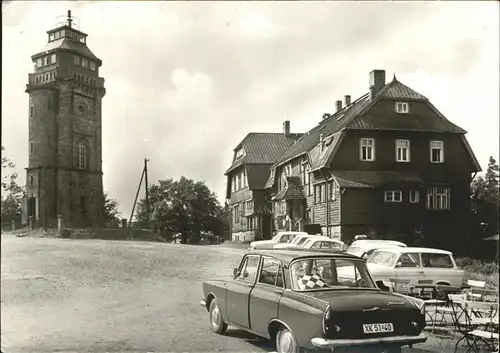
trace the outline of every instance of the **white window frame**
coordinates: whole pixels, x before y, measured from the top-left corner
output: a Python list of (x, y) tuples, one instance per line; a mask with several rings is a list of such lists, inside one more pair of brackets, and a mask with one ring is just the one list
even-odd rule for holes
[(61, 36), (61, 31), (58, 31), (54, 33), (54, 37), (55, 39), (59, 39)]
[[(375, 139), (373, 138), (361, 138), (360, 141), (360, 160), (363, 161), (374, 161), (375, 159)], [(366, 150), (366, 157), (368, 158), (363, 158), (363, 151)], [(371, 151), (371, 155), (369, 159), (368, 157), (368, 153), (369, 149)]]
[(78, 169), (86, 169), (86, 146), (82, 144), (79, 144), (78, 147), (78, 154), (77, 165)]
[(409, 103), (407, 102), (396, 102), (395, 105), (395, 109), (396, 113), (403, 114), (408, 114), (409, 112)]
[(88, 66), (88, 59), (87, 59), (83, 57), (81, 59), (81, 66), (87, 68)]
[[(410, 140), (396, 140), (395, 144), (396, 152), (396, 161), (399, 162), (410, 162)], [(406, 155), (404, 157), (404, 155), (405, 150), (406, 151)]]
[(410, 190), (409, 193), (409, 202), (412, 203), (418, 203), (420, 202), (419, 197), (419, 190)]
[(292, 175), (292, 167), (291, 163), (287, 163), (289, 164), (285, 165), (284, 169), (285, 175), (286, 176), (288, 177)]
[[(385, 190), (384, 193), (384, 202), (389, 203), (401, 203), (402, 201), (402, 191), (400, 190)], [(400, 195), (399, 196), (397, 199), (396, 195)]]
[(244, 155), (243, 150), (243, 148), (238, 148), (240, 149), (236, 150), (235, 155), (235, 159), (239, 159), (240, 158)]
[(242, 188), (246, 188), (247, 186), (247, 180), (246, 169), (243, 169), (242, 173), (241, 171), (242, 179)]
[(90, 61), (90, 69), (93, 71), (97, 70), (96, 69), (96, 63), (94, 61)]
[[(433, 163), (444, 163), (444, 143), (445, 142), (441, 141), (433, 140), (435, 141), (430, 141), (429, 147), (430, 153), (430, 162)], [(440, 156), (439, 160), (435, 161), (433, 159), (433, 150), (439, 150), (440, 152)]]
[(439, 187), (429, 187), (427, 190), (426, 208), (429, 210), (438, 210), (436, 211), (445, 210), (450, 210), (450, 187), (437, 186)]
[(50, 58), (51, 64), (55, 64), (57, 61), (57, 55), (54, 53), (52, 53)]

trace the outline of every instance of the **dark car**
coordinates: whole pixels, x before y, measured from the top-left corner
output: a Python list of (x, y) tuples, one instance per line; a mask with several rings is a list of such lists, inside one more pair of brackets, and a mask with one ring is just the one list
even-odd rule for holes
[(244, 255), (238, 268), (234, 268), (233, 275), (226, 278), (212, 279), (203, 282), (204, 296), (200, 304), (209, 312), (211, 329), (217, 333), (224, 333), (229, 325), (275, 341), (277, 352), (297, 353), (305, 350), (342, 352), (346, 349), (359, 349), (369, 352), (401, 352), (402, 346), (425, 342), (427, 338), (422, 332), (425, 325), (423, 300), (381, 290), (369, 275), (364, 259), (345, 253), (327, 253), (281, 250), (252, 251)]

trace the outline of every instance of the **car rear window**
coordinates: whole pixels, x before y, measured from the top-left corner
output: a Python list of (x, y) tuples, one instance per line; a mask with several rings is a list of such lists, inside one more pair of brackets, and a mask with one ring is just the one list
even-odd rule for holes
[(446, 254), (424, 253), (421, 254), (422, 259), (422, 263), (423, 267), (438, 268), (453, 268), (453, 263), (451, 259), (450, 255)]

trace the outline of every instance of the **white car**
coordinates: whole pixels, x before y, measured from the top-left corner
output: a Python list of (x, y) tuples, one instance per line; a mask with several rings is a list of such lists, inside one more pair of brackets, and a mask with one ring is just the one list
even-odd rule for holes
[(249, 250), (266, 249), (273, 249), (274, 245), (280, 243), (286, 243), (293, 240), (296, 236), (301, 235), (308, 235), (308, 233), (302, 232), (288, 231), (283, 232), (279, 232), (270, 240), (254, 241), (250, 243)]
[(293, 240), (286, 243), (280, 243), (274, 244), (273, 249), (293, 249), (299, 247), (306, 241), (309, 239), (314, 238), (329, 239), (328, 237), (321, 235), (312, 235), (306, 234), (308, 235), (297, 235)]
[(341, 240), (328, 238), (324, 239), (325, 238), (310, 238), (305, 241), (300, 247), (305, 249), (309, 249), (313, 250), (318, 249), (325, 250), (323, 249), (328, 249), (345, 250), (345, 245)]
[(448, 285), (460, 287), (463, 284), (465, 272), (458, 268), (451, 252), (444, 250), (428, 248), (408, 247), (389, 247), (391, 248), (376, 249), (367, 259), (367, 266), (371, 274), (375, 281), (382, 281), (392, 283), (394, 291), (404, 294), (410, 294), (410, 286), (427, 284), (432, 285)]
[(401, 242), (392, 240), (365, 239), (355, 241), (347, 248), (346, 252), (353, 255), (364, 258), (366, 259), (373, 251), (380, 248), (393, 247), (407, 247), (407, 245)]

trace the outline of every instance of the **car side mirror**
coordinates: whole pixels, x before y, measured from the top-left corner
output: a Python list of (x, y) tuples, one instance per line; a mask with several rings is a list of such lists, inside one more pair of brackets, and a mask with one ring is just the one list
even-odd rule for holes
[(379, 280), (381, 281), (376, 281), (376, 284), (379, 289), (383, 291), (390, 291), (390, 288), (385, 285), (383, 281)]
[(397, 262), (396, 267), (402, 267), (402, 262)]
[(236, 277), (238, 273), (238, 268), (234, 268), (233, 271), (233, 276)]

